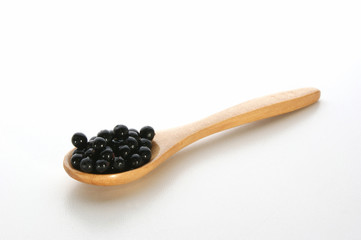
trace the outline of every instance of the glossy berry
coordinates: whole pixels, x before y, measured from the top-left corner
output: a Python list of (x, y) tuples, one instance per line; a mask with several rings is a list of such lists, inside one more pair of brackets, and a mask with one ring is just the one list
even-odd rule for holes
[(94, 136), (88, 140), (88, 145), (87, 146), (88, 148), (92, 148), (93, 146), (94, 139), (97, 137)]
[(93, 159), (96, 155), (96, 151), (92, 148), (89, 148), (85, 151), (84, 156), (87, 157), (88, 157)]
[(93, 164), (92, 160), (88, 157), (84, 158), (80, 161), (80, 170), (84, 172), (89, 173), (93, 171)]
[(105, 149), (106, 145), (106, 142), (104, 138), (100, 137), (96, 137), (94, 140), (93, 144), (93, 148), (97, 151), (101, 151), (101, 150)]
[(121, 145), (121, 144), (116, 142), (116, 143), (112, 142), (115, 141), (113, 139), (111, 144), (110, 145), (115, 156), (119, 156), (119, 148)]
[(151, 151), (148, 147), (142, 146), (141, 146), (138, 151), (138, 153), (144, 162), (145, 163), (149, 162), (151, 158)]
[(71, 140), (73, 145), (77, 148), (82, 149), (86, 148), (87, 146), (87, 137), (82, 133), (78, 132), (73, 135)]
[(113, 139), (109, 145), (114, 149), (112, 150), (119, 148), (120, 146), (125, 144), (125, 142), (123, 140)]
[(147, 126), (143, 127), (140, 131), (140, 136), (141, 138), (145, 138), (151, 140), (154, 138), (155, 134), (155, 132), (153, 128), (149, 126)]
[(101, 160), (102, 159), (108, 161), (109, 161), (113, 160), (114, 156), (114, 154), (111, 148), (109, 147), (108, 147), (100, 153)]
[(131, 150), (128, 145), (123, 145), (125, 146), (120, 146), (118, 150), (119, 155), (117, 155), (123, 158), (123, 159), (127, 159), (130, 155), (131, 154)]
[(79, 154), (83, 155), (84, 153), (84, 149), (75, 149), (73, 153), (73, 155), (78, 154)]
[(135, 132), (139, 137), (139, 131), (133, 128), (132, 128), (128, 130), (130, 131), (128, 132)]
[(126, 139), (128, 136), (128, 132), (129, 132), (127, 127), (124, 125), (116, 125), (113, 130), (114, 132), (114, 137), (118, 139)]
[(125, 141), (125, 142), (129, 147), (132, 152), (136, 151), (138, 148), (138, 142), (135, 138), (131, 137), (128, 137)]
[(83, 155), (81, 154), (74, 154), (71, 158), (70, 163), (71, 161), (71, 165), (74, 167), (72, 168), (79, 169), (80, 162), (83, 158)]
[(140, 139), (140, 144), (141, 146), (145, 146), (149, 148), (150, 150), (152, 147), (152, 143), (149, 139), (143, 138)]
[(101, 173), (103, 173), (108, 170), (110, 165), (109, 161), (108, 161), (101, 159), (102, 160), (97, 160), (95, 164), (95, 166), (96, 172)]
[(101, 137), (105, 139), (107, 141), (105, 142), (110, 142), (111, 140), (111, 134), (109, 130), (102, 130), (96, 135), (99, 137)]
[(109, 131), (110, 137), (112, 140), (114, 137), (114, 131), (112, 130)]
[(121, 172), (125, 170), (126, 168), (126, 164), (125, 160), (121, 157), (115, 157), (113, 163), (113, 165), (112, 165), (116, 172)]
[(138, 140), (139, 138), (139, 134), (138, 133), (133, 131), (129, 131), (128, 135)]
[(132, 169), (135, 169), (141, 166), (142, 166), (143, 162), (143, 161), (139, 154), (133, 154), (130, 158), (130, 165)]

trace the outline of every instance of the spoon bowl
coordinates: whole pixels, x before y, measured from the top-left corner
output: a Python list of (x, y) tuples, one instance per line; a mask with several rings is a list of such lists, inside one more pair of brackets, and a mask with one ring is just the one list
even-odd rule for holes
[(157, 163), (159, 164), (159, 160), (154, 160), (158, 158), (160, 149), (157, 143), (157, 137), (155, 136), (152, 142), (152, 157), (150, 162), (140, 168), (135, 169), (130, 171), (126, 171), (121, 173), (103, 174), (95, 174), (82, 172), (78, 170), (73, 168), (70, 162), (71, 157), (73, 152), (75, 148), (67, 153), (64, 159), (63, 165), (66, 172), (73, 178), (81, 182), (96, 185), (110, 185), (108, 186), (123, 184), (133, 181), (145, 175), (157, 166), (152, 166)]
[(248, 101), (237, 105), (190, 124), (175, 128), (161, 131), (157, 131), (152, 143), (152, 157), (149, 163), (139, 168), (132, 170), (119, 173), (109, 174), (95, 174), (82, 172), (73, 168), (70, 162), (72, 154), (75, 149), (73, 149), (66, 154), (64, 158), (63, 165), (66, 172), (73, 178), (81, 182), (90, 184), (107, 186), (125, 184), (136, 180), (144, 176), (153, 170), (172, 155), (188, 145), (200, 139), (215, 133), (244, 124), (294, 111), (317, 102), (320, 97), (320, 90), (313, 88), (303, 88), (266, 96)]

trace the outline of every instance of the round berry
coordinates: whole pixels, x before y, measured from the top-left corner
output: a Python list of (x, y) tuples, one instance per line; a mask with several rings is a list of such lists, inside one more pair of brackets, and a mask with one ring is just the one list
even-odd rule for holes
[(130, 131), (128, 132), (135, 132), (139, 137), (139, 131), (133, 128), (132, 128), (128, 130)]
[(110, 137), (112, 140), (114, 137), (114, 131), (112, 130), (109, 131)]
[(126, 169), (126, 165), (125, 160), (121, 157), (115, 157), (113, 163), (113, 165), (112, 165), (114, 169), (118, 172), (121, 172), (125, 170)]
[(107, 141), (105, 142), (110, 142), (111, 140), (111, 135), (109, 130), (102, 130), (96, 135), (99, 137), (101, 137), (105, 139)]
[(145, 138), (141, 138), (140, 141), (141, 146), (145, 146), (149, 148), (150, 150), (152, 148), (152, 144), (151, 140)]
[(96, 137), (94, 140), (93, 144), (93, 148), (97, 151), (101, 151), (101, 150), (105, 149), (106, 145), (106, 142), (104, 138), (100, 137)]
[(143, 161), (139, 154), (133, 154), (130, 158), (130, 165), (132, 169), (138, 168), (138, 167), (142, 166), (143, 162)]
[(114, 157), (114, 154), (110, 147), (108, 147), (100, 153), (100, 157), (105, 160), (107, 161), (111, 161)]
[(88, 145), (87, 146), (88, 148), (92, 148), (93, 146), (94, 139), (97, 137), (94, 136), (88, 140)]
[(125, 141), (125, 142), (129, 147), (132, 152), (136, 151), (138, 148), (138, 142), (135, 138), (131, 137), (128, 137)]
[(96, 152), (95, 149), (91, 148), (89, 148), (85, 151), (84, 156), (87, 157), (92, 158), (92, 159), (96, 156)]
[(128, 128), (124, 125), (116, 125), (113, 130), (114, 132), (114, 137), (120, 139), (126, 139), (128, 136), (128, 131), (129, 133)]
[(84, 153), (84, 149), (75, 149), (73, 153), (73, 155), (78, 154), (79, 154), (83, 155)]
[(80, 170), (84, 172), (89, 173), (93, 171), (93, 164), (92, 160), (88, 157), (84, 158), (80, 161)]
[(139, 134), (138, 133), (133, 131), (129, 131), (128, 135), (136, 139), (139, 139)]
[(114, 149), (112, 150), (119, 148), (120, 146), (125, 144), (125, 142), (123, 140), (113, 139), (109, 145)]
[(153, 128), (149, 126), (147, 126), (143, 127), (140, 131), (140, 136), (141, 138), (145, 138), (151, 140), (154, 138), (155, 134), (155, 132)]
[(74, 154), (71, 158), (70, 163), (71, 161), (71, 165), (74, 167), (72, 168), (79, 169), (80, 162), (83, 158), (83, 155), (81, 154)]
[(108, 170), (108, 169), (110, 165), (109, 161), (108, 161), (101, 159), (102, 160), (97, 160), (95, 164), (95, 168), (98, 173), (103, 173)]
[(81, 149), (83, 149), (87, 147), (87, 137), (82, 133), (78, 132), (73, 135), (71, 140), (73, 145), (78, 148)]
[(141, 146), (138, 151), (138, 152), (140, 156), (144, 162), (145, 163), (149, 162), (151, 158), (151, 151), (148, 147), (142, 146)]
[(127, 159), (130, 155), (131, 154), (131, 150), (128, 145), (122, 145), (124, 146), (120, 146), (118, 150), (119, 154), (119, 156), (123, 158), (123, 159)]

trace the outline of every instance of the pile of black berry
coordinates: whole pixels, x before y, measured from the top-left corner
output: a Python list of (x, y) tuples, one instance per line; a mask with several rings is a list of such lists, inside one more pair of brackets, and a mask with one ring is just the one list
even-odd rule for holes
[(124, 125), (116, 125), (113, 130), (103, 130), (98, 133), (96, 137), (92, 137), (88, 142), (86, 135), (82, 133), (75, 133), (72, 138), (72, 143), (76, 148), (71, 158), (71, 163), (74, 168), (83, 172), (90, 173), (106, 174), (109, 173), (117, 173), (139, 168), (150, 161), (151, 157), (152, 140), (155, 134), (153, 127), (147, 126), (143, 127), (139, 132), (135, 129), (129, 129)]

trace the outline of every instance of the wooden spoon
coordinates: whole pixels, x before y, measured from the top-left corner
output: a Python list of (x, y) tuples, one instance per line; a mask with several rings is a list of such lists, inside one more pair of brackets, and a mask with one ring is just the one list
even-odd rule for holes
[(215, 133), (247, 123), (287, 113), (305, 107), (314, 103), (320, 98), (320, 90), (313, 88), (304, 88), (275, 94), (251, 100), (232, 107), (215, 114), (196, 122), (172, 129), (161, 131), (157, 131), (153, 140), (152, 155), (151, 161), (142, 167), (129, 171), (113, 174), (92, 174), (81, 172), (71, 167), (70, 160), (74, 148), (65, 156), (63, 164), (65, 170), (72, 178), (85, 183), (97, 185), (116, 185), (129, 183), (142, 177), (153, 170), (172, 155), (188, 145), (200, 139)]

